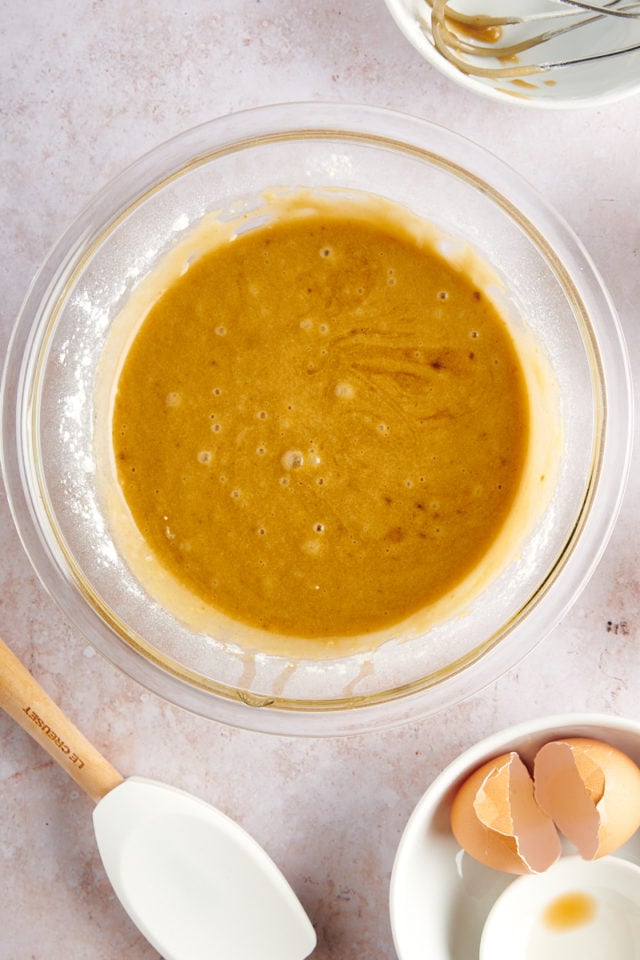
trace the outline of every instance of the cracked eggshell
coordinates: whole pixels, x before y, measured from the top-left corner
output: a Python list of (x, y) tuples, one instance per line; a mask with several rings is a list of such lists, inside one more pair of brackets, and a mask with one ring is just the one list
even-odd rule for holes
[(625, 843), (640, 826), (640, 769), (626, 754), (605, 742), (584, 738), (568, 738), (545, 744), (537, 753), (534, 763), (535, 796), (539, 805), (553, 820), (558, 828), (574, 845), (584, 859), (593, 860), (613, 852)]
[(542, 873), (560, 857), (561, 846), (553, 821), (540, 808), (535, 800), (533, 783), (528, 770), (515, 752), (509, 752), (487, 762), (477, 769), (461, 786), (454, 798), (450, 815), (452, 831), (458, 843), (470, 856), (489, 867), (512, 874)]

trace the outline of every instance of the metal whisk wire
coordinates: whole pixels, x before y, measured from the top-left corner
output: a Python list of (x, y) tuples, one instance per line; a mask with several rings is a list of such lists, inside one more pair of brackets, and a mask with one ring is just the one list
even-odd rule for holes
[[(640, 21), (640, 0), (609, 0), (605, 2), (592, 2), (588, 0), (556, 0), (560, 9), (522, 15), (500, 16), (462, 13), (451, 6), (451, 0), (426, 0), (431, 7), (431, 32), (435, 47), (449, 62), (468, 75), (498, 79), (503, 78), (519, 78), (574, 64), (601, 60), (640, 50), (640, 41), (612, 50), (559, 60), (528, 64), (508, 63), (516, 60), (520, 53), (540, 46), (563, 35), (608, 17)], [(501, 43), (503, 27), (546, 22), (552, 22), (550, 28), (513, 43)], [(502, 65), (485, 67), (471, 58), (497, 58)], [(564, 19), (570, 21), (558, 26), (552, 24)]]

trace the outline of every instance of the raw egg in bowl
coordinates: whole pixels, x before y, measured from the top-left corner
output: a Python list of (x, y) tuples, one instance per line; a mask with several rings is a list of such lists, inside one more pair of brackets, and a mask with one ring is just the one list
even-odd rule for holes
[(613, 937), (611, 926), (613, 914), (624, 924), (635, 911), (639, 888), (640, 845), (638, 799), (640, 787), (640, 725), (630, 720), (602, 715), (576, 714), (538, 719), (501, 731), (470, 747), (443, 770), (421, 797), (402, 835), (394, 863), (390, 892), (390, 910), (394, 941), (399, 960), (415, 960), (428, 954), (434, 960), (474, 960), (479, 956), (558, 956), (590, 954), (584, 944), (600, 945), (603, 933), (626, 944), (619, 956), (635, 955), (638, 933), (621, 930)]
[(564, 960), (568, 955), (583, 958), (598, 958), (605, 955), (615, 956), (617, 960), (630, 960), (637, 956), (640, 942), (640, 865), (618, 857), (607, 857), (593, 861), (584, 861), (578, 857), (565, 857), (546, 873), (519, 878), (518, 882), (511, 884), (497, 900), (483, 928), (479, 960), (521, 960)]
[(27, 295), (9, 349), (3, 382), (3, 469), (11, 509), (27, 553), (43, 583), (70, 619), (107, 658), (157, 694), (205, 716), (246, 727), (288, 734), (337, 734), (408, 720), (468, 696), (514, 664), (558, 622), (592, 574), (615, 522), (628, 467), (631, 411), (627, 354), (615, 311), (593, 265), (568, 227), (516, 173), (474, 144), (427, 122), (383, 110), (346, 105), (301, 103), (268, 107), (214, 120), (159, 146), (102, 189), (54, 247)]

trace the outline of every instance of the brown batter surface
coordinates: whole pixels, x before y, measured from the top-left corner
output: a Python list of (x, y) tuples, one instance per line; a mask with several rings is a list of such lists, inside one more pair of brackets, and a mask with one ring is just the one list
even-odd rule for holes
[(480, 562), (505, 522), (521, 480), (529, 436), (529, 399), (519, 356), (501, 315), (463, 271), (449, 264), (432, 246), (385, 222), (349, 217), (347, 204), (343, 215), (313, 212), (253, 229), (201, 256), (153, 305), (130, 346), (119, 379), (113, 409), (113, 445), (120, 485), (137, 526), (159, 562), (200, 599), (236, 620), (274, 633), (311, 638), (354, 636), (388, 627), (445, 596)]

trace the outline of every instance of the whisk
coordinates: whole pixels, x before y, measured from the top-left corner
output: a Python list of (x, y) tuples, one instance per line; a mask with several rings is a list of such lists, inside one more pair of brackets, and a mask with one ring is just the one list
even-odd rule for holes
[[(545, 44), (554, 39), (606, 18), (640, 22), (640, 0), (609, 0), (605, 3), (586, 0), (551, 0), (559, 9), (511, 16), (498, 16), (464, 13), (455, 9), (450, 0), (425, 0), (431, 8), (431, 33), (435, 47), (445, 58), (465, 74), (493, 79), (522, 77), (576, 64), (602, 60), (640, 50), (640, 35), (637, 42), (614, 49), (556, 60), (543, 61), (536, 63), (518, 63), (519, 54)], [(512, 26), (527, 29), (528, 25), (533, 25), (533, 31), (515, 42), (506, 42), (505, 29)], [(492, 56), (500, 62), (499, 66), (483, 66), (480, 59)]]

